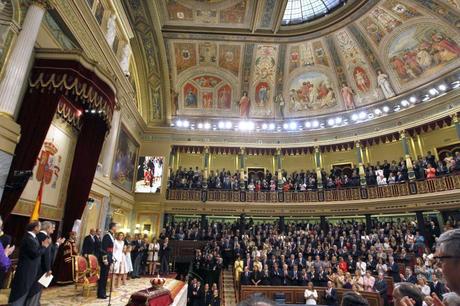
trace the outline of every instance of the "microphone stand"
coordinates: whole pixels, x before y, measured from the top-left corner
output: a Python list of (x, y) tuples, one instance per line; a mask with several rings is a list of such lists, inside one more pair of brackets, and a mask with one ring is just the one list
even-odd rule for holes
[(111, 277), (110, 289), (109, 293), (109, 297), (108, 306), (111, 306), (111, 299), (113, 287), (114, 268), (114, 263), (118, 262), (117, 261), (116, 259), (112, 257), (113, 262), (111, 266), (113, 267), (109, 268), (109, 273), (111, 269), (112, 270)]

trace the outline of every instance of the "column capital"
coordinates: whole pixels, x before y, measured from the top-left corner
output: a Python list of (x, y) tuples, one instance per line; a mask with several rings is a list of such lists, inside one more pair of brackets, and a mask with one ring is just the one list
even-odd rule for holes
[(39, 7), (45, 10), (51, 9), (53, 7), (50, 1), (51, 0), (29, 0), (30, 5), (34, 5)]
[(320, 151), (320, 147), (318, 146), (314, 146), (314, 149), (315, 153), (319, 153)]
[(238, 153), (244, 155), (245, 153), (245, 148), (244, 147), (240, 147), (240, 152)]
[(360, 140), (355, 140), (355, 142), (354, 143), (356, 148), (360, 148), (361, 146)]
[(451, 116), (453, 123), (457, 124), (458, 122), (459, 124), (458, 113), (455, 113), (451, 115)]
[(276, 148), (275, 151), (275, 155), (281, 155), (281, 148)]
[(209, 146), (205, 146), (204, 148), (204, 152), (205, 154), (209, 153)]
[(401, 130), (399, 133), (401, 138), (406, 138), (406, 131), (405, 130)]

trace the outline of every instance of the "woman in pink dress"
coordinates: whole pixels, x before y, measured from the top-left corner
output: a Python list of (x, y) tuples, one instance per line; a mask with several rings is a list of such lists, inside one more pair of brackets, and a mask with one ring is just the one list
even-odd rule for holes
[(364, 290), (368, 292), (374, 292), (374, 290), (373, 288), (375, 283), (375, 279), (372, 275), (370, 270), (367, 270), (365, 275), (363, 278), (363, 280)]

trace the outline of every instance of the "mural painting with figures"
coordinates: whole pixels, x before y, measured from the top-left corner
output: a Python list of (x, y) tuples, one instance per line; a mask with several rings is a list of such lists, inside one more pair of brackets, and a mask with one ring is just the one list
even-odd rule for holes
[(115, 158), (112, 171), (112, 181), (124, 189), (132, 192), (133, 187), (134, 175), (134, 170), (138, 148), (138, 146), (134, 140), (132, 139), (124, 128), (121, 128), (119, 135)]
[(159, 193), (161, 189), (162, 173), (163, 173), (164, 157), (140, 156), (139, 161), (137, 168), (135, 192), (142, 193)]
[(394, 39), (390, 47), (388, 56), (392, 67), (401, 83), (406, 83), (429, 75), (438, 72), (445, 65), (457, 59), (460, 55), (460, 48), (458, 42), (458, 36), (450, 36), (440, 29), (433, 26), (426, 25), (419, 27), (412, 27), (403, 32)]
[(292, 112), (327, 109), (337, 105), (336, 95), (329, 78), (325, 74), (318, 72), (307, 72), (295, 78), (291, 83), (289, 89), (289, 111)]

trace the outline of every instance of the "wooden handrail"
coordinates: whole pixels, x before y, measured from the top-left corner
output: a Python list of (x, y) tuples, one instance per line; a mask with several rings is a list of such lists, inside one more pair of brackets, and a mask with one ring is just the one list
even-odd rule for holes
[(401, 183), (378, 186), (352, 187), (333, 189), (280, 192), (263, 191), (257, 192), (233, 190), (205, 190), (183, 189), (168, 189), (167, 198), (169, 200), (180, 201), (205, 202), (209, 201), (214, 202), (230, 202), (273, 203), (283, 202), (288, 203), (330, 202), (391, 198), (394, 197), (401, 197), (418, 194), (423, 194), (437, 192), (441, 192), (449, 190), (460, 189), (460, 175), (447, 175), (429, 179), (412, 181)]

